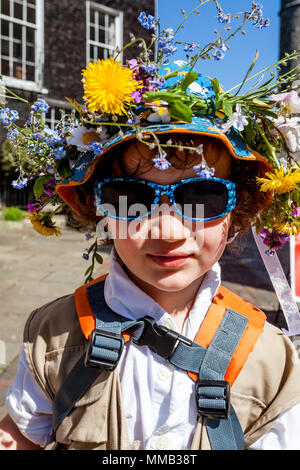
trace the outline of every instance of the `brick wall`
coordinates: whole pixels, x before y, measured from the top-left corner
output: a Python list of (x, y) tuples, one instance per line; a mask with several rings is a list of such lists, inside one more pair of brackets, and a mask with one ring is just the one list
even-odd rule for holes
[[(45, 0), (45, 54), (44, 77), (44, 85), (49, 91), (49, 96), (58, 99), (64, 99), (65, 96), (80, 98), (82, 94), (81, 75), (81, 71), (86, 63), (86, 2), (82, 0)], [(98, 3), (124, 12), (123, 34), (123, 43), (126, 44), (129, 40), (129, 31), (139, 37), (150, 38), (149, 32), (143, 29), (137, 21), (138, 12), (144, 10), (148, 13), (154, 15), (154, 1), (144, 0), (140, 1), (126, 0), (103, 0), (96, 2)], [(139, 50), (131, 48), (130, 53), (136, 54)]]
[[(43, 87), (49, 91), (43, 98), (65, 101), (65, 97), (72, 97), (80, 101), (82, 94), (81, 72), (86, 64), (86, 0), (44, 0), (44, 60)], [(155, 0), (93, 0), (97, 3), (123, 12), (123, 42), (124, 46), (129, 40), (129, 31), (137, 37), (144, 37), (148, 42), (151, 38), (151, 32), (141, 27), (137, 19), (140, 12), (144, 11), (154, 16)], [(7, 105), (19, 111), (20, 124), (28, 119), (28, 107), (22, 103), (15, 101), (9, 101)], [(12, 89), (15, 93), (31, 102), (35, 101), (37, 93), (16, 89)], [(139, 53), (141, 49), (132, 47), (128, 49), (128, 58), (133, 57)], [(1, 153), (1, 144), (5, 137), (5, 130), (0, 125), (0, 155)], [(0, 160), (0, 180), (4, 177), (1, 173), (1, 157)]]
[[(281, 9), (280, 16), (281, 20), (280, 41), (280, 56), (283, 57), (286, 52), (290, 53), (300, 48), (300, 3), (295, 1), (289, 0), (281, 0)], [(300, 59), (299, 61), (292, 63), (290, 61), (284, 69), (286, 72), (300, 63)]]

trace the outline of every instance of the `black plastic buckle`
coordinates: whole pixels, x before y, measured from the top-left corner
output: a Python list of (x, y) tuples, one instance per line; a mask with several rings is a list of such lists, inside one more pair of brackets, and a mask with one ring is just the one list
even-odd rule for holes
[[(85, 367), (94, 367), (103, 369), (109, 371), (111, 371), (115, 369), (118, 363), (122, 353), (124, 345), (124, 339), (122, 335), (120, 335), (102, 330), (94, 329), (90, 338), (89, 342), (89, 346), (86, 353), (85, 360)], [(101, 349), (99, 346), (95, 345), (96, 336), (100, 336), (120, 341), (120, 347), (112, 349), (102, 347), (116, 353), (117, 353), (117, 357), (114, 361), (104, 360), (98, 358), (93, 354), (94, 348)]]
[(182, 342), (188, 345), (192, 345), (192, 341), (176, 332), (156, 323), (152, 317), (147, 316), (142, 319), (145, 325), (141, 337), (137, 340), (133, 338), (134, 343), (140, 346), (146, 345), (154, 352), (167, 360), (172, 354), (175, 348), (178, 341)]
[[(216, 381), (212, 380), (198, 380), (196, 383), (196, 387), (195, 391), (196, 397), (196, 403), (198, 414), (204, 417), (211, 419), (227, 419), (230, 414), (230, 386), (228, 382), (223, 380)], [(205, 394), (205, 387), (221, 387), (224, 391), (224, 395), (222, 398), (216, 397), (212, 397)], [(225, 404), (225, 409), (219, 409), (218, 407), (214, 407), (213, 403), (215, 399), (216, 404), (222, 400)], [(206, 400), (208, 399), (209, 399), (212, 406), (208, 407), (201, 404), (201, 400)]]

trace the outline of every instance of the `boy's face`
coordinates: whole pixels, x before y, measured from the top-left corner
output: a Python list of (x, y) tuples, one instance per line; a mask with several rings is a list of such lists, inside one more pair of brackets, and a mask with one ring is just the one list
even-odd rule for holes
[[(185, 289), (193, 283), (201, 282), (203, 276), (220, 258), (225, 248), (230, 224), (230, 214), (222, 218), (207, 222), (188, 222), (175, 212), (169, 210), (163, 210), (156, 217), (155, 214), (141, 220), (134, 231), (128, 229), (131, 222), (121, 221), (111, 223), (110, 229), (114, 237), (114, 245), (117, 252), (127, 269), (127, 273), (136, 284), (151, 296), (154, 291), (156, 299), (158, 291), (171, 292), (177, 292)], [(146, 146), (139, 143), (135, 143), (128, 146), (124, 152), (122, 160), (125, 170), (130, 173), (138, 168), (135, 177), (163, 185), (167, 185), (185, 179), (197, 176), (193, 168), (178, 169), (171, 166), (165, 170), (161, 170), (154, 168), (149, 169), (149, 158), (143, 158), (144, 153), (149, 151)], [(205, 155), (206, 161), (215, 168), (214, 176), (224, 179), (230, 179), (231, 165), (231, 157), (226, 150), (219, 155)], [(121, 224), (124, 235), (124, 224), (127, 231), (127, 238), (117, 238), (117, 234)], [(125, 176), (116, 162), (114, 169), (114, 176)], [(164, 205), (166, 209), (170, 206), (168, 196), (162, 196), (160, 203)], [(200, 155), (198, 163), (202, 160)], [(194, 166), (198, 162), (193, 162)]]

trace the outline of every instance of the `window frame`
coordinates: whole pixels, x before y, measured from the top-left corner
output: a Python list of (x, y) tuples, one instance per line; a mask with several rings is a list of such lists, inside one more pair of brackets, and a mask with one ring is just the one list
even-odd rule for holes
[[(35, 23), (35, 32), (36, 30), (34, 48), (35, 53), (34, 62), (34, 80), (30, 80), (2, 74), (4, 85), (10, 87), (47, 94), (48, 90), (43, 87), (43, 75), (44, 53), (44, 0), (35, 0), (36, 9), (35, 10), (36, 14)], [(25, 55), (26, 42), (23, 39), (24, 27), (32, 27), (34, 23), (31, 23), (23, 19), (15, 18), (11, 13), (14, 4), (10, 1), (10, 15), (5, 15), (0, 12), (0, 20), (6, 20), (9, 22), (9, 58), (10, 68), (13, 61), (13, 47), (12, 32), (13, 24), (19, 24), (22, 28), (22, 38), (21, 42), (22, 48), (22, 65), (27, 63)], [(23, 9), (26, 9), (28, 4), (32, 4), (30, 0), (23, 0)], [(1, 21), (0, 22), (0, 37), (1, 35)], [(0, 58), (2, 58), (1, 51), (0, 49)]]
[[(94, 61), (94, 59), (90, 57), (90, 46), (101, 47), (105, 50), (115, 51), (116, 47), (122, 50), (123, 44), (123, 12), (100, 4), (94, 1), (90, 0), (86, 0), (86, 66), (90, 61)], [(104, 28), (107, 29), (107, 20), (108, 16), (115, 17), (115, 44), (111, 45), (100, 41), (92, 40), (90, 36), (91, 29), (91, 25), (95, 23), (90, 23), (90, 18), (91, 8), (99, 12), (104, 13), (105, 17), (105, 24)], [(118, 60), (122, 61), (122, 55), (121, 53)]]
[(67, 113), (69, 110), (71, 114), (71, 111), (74, 109), (72, 105), (67, 101), (50, 98), (45, 99), (50, 107), (48, 113), (43, 113), (43, 118), (45, 122), (49, 127), (51, 130), (55, 129), (58, 122), (60, 121), (55, 119), (55, 111), (61, 109), (65, 111)]

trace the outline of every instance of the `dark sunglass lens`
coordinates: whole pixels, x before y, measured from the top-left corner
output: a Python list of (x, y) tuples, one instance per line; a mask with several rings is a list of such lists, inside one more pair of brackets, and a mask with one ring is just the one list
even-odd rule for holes
[(206, 219), (219, 216), (224, 212), (228, 202), (228, 192), (226, 186), (221, 182), (213, 180), (201, 180), (197, 181), (193, 181), (185, 183), (177, 187), (174, 193), (176, 202), (181, 206), (183, 213), (190, 213), (190, 216), (194, 218), (204, 217)]
[(107, 212), (112, 216), (124, 218), (134, 218), (142, 216), (151, 210), (151, 204), (153, 204), (154, 196), (154, 190), (146, 184), (138, 182), (122, 181), (112, 181), (103, 184), (101, 190), (101, 202)]

